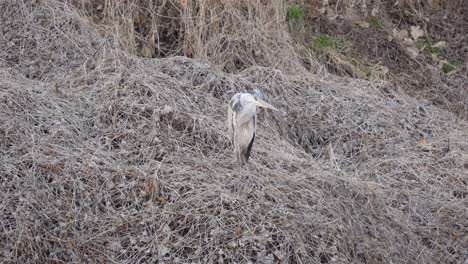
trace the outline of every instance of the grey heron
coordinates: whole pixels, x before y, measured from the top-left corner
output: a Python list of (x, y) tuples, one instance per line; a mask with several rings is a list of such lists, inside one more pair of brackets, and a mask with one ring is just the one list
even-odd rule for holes
[(232, 142), (239, 166), (239, 174), (244, 165), (246, 166), (249, 174), (248, 177), (249, 183), (251, 178), (248, 161), (250, 156), (256, 134), (257, 116), (257, 112), (259, 107), (275, 110), (279, 110), (263, 100), (263, 94), (257, 89), (251, 91), (247, 91), (235, 94), (231, 99), (228, 108), (228, 124), (229, 134)]

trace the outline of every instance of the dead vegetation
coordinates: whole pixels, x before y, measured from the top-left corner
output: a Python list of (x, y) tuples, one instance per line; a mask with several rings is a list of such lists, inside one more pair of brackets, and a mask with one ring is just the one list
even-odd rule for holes
[[(218, 7), (226, 20), (226, 49), (207, 49), (214, 37), (201, 37), (203, 31), (180, 32), (155, 36), (171, 36), (179, 42), (155, 42), (166, 54), (141, 55), (144, 34), (133, 39), (117, 37), (131, 27), (116, 23), (109, 14), (131, 14), (124, 9), (155, 11), (155, 24), (168, 26), (188, 14), (183, 1), (173, 9), (182, 13), (158, 13), (156, 8), (144, 8), (136, 2), (103, 1), (92, 8), (85, 2), (73, 3), (75, 7), (53, 0), (0, 3), (1, 31), (0, 46), (11, 45), (0, 53), (0, 228), (0, 262), (65, 262), (260, 263), (464, 263), (468, 254), (468, 141), (468, 123), (426, 101), (406, 96), (393, 82), (360, 80), (329, 75), (308, 75), (303, 69), (294, 73), (286, 71), (291, 64), (293, 49), (286, 49), (279, 19), (256, 8), (264, 2), (202, 1), (209, 9)], [(258, 140), (253, 152), (253, 165), (260, 186), (241, 196), (233, 191), (239, 179), (225, 127), (225, 103), (235, 92), (260, 86), (270, 102), (282, 111), (261, 113)], [(232, 33), (237, 22), (249, 34), (263, 33), (258, 39)], [(257, 58), (244, 47), (256, 47), (265, 54)], [(279, 16), (282, 6), (267, 5), (270, 11)], [(195, 60), (185, 56), (191, 46)], [(240, 67), (233, 62), (238, 55), (243, 62)], [(224, 30), (222, 20), (215, 20), (220, 31)], [(281, 53), (275, 53), (278, 47), (285, 48)], [(201, 12), (198, 6), (189, 12)], [(180, 41), (186, 37), (197, 41)]]
[[(468, 67), (468, 41), (466, 37), (468, 30), (468, 22), (465, 15), (468, 11), (468, 7), (462, 0), (452, 1), (445, 0), (431, 1), (412, 0), (400, 1), (369, 1), (311, 0), (303, 1), (306, 12), (305, 28), (309, 36), (306, 40), (312, 47), (321, 63), (327, 65), (328, 71), (338, 75), (369, 79), (391, 80), (409, 94), (415, 97), (427, 99), (436, 105), (455, 113), (460, 118), (466, 118), (468, 114), (468, 91), (467, 87)], [(334, 39), (341, 44), (341, 48), (333, 47), (317, 52), (313, 41), (323, 36)]]
[(237, 72), (253, 65), (269, 66), (276, 65), (290, 71), (298, 70), (299, 64), (294, 51), (294, 47), (287, 35), (278, 33), (285, 31), (284, 18), (285, 7), (282, 0), (252, 2), (247, 0), (237, 1), (192, 1), (158, 0), (154, 1), (132, 0), (102, 1), (70, 0), (80, 11), (92, 19), (107, 38), (112, 39), (122, 48), (131, 53), (146, 57), (165, 57), (179, 55), (206, 60), (228, 72)]

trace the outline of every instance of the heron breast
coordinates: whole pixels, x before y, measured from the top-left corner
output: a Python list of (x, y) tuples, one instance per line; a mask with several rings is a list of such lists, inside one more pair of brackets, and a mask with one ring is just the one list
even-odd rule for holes
[(250, 143), (255, 132), (255, 128), (254, 119), (253, 119), (249, 122), (245, 123), (239, 127), (239, 129), (237, 132), (237, 139), (238, 143), (241, 148), (247, 148)]

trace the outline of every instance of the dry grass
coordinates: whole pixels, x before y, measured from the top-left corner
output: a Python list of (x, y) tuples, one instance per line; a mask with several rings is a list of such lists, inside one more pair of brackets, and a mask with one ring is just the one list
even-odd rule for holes
[[(336, 47), (317, 52), (320, 63), (326, 65), (329, 72), (342, 76), (347, 76), (360, 78), (389, 80), (393, 81), (407, 93), (414, 97), (430, 100), (433, 104), (452, 112), (460, 118), (467, 120), (468, 116), (468, 90), (466, 86), (468, 78), (468, 44), (466, 36), (468, 32), (468, 20), (462, 15), (468, 12), (468, 6), (461, 0), (452, 1), (440, 0), (371, 1), (367, 0), (354, 1), (348, 0), (341, 0), (319, 1), (306, 1), (305, 8), (309, 16), (306, 22), (306, 32), (312, 32), (312, 41), (318, 36), (329, 36), (346, 44), (346, 49), (340, 51)], [(400, 40), (393, 35), (394, 30), (403, 31), (408, 31), (415, 26), (421, 27), (423, 34), (419, 40), (411, 44), (412, 39)], [(434, 43), (443, 42), (447, 45), (440, 49), (429, 51), (421, 43)], [(454, 70), (449, 73), (440, 67), (442, 59), (452, 64)], [(407, 49), (413, 47), (419, 55), (415, 58), (409, 55)]]
[(288, 71), (297, 71), (300, 66), (291, 41), (288, 36), (281, 33), (285, 31), (285, 9), (282, 0), (267, 1), (231, 0), (226, 1), (212, 0), (194, 1), (180, 0), (164, 0), (150, 1), (136, 0), (100, 1), (70, 0), (76, 7), (88, 17), (92, 18), (107, 38), (113, 39), (122, 48), (132, 53), (147, 57), (167, 57), (177, 55), (206, 60), (228, 72), (237, 72), (251, 66), (258, 65), (263, 66), (274, 65)]
[(69, 6), (58, 1), (41, 1), (42, 4), (21, 3), (14, 1), (2, 1), (1, 5), (0, 20), (2, 24), (0, 37), (1, 55), (1, 61), (4, 65), (17, 71), (28, 78), (46, 80), (53, 80), (62, 78), (84, 64), (86, 60), (91, 58), (96, 51), (96, 47), (100, 45), (99, 40), (103, 40), (96, 33), (87, 20), (81, 17)]
[[(251, 66), (235, 74), (223, 72), (221, 67), (184, 57), (149, 59), (134, 56), (110, 39), (80, 28), (91, 25), (73, 9), (51, 0), (34, 4), (21, 2), (0, 4), (1, 20), (20, 21), (48, 10), (61, 9), (63, 13), (43, 20), (33, 19), (27, 23), (7, 26), (6, 30), (29, 32), (40, 27), (44, 35), (32, 45), (15, 45), (0, 53), (0, 237), (0, 262), (69, 262), (270, 263), (459, 263), (465, 261), (468, 254), (468, 174), (468, 124), (446, 111), (396, 92), (397, 88), (389, 84), (328, 76), (324, 79), (318, 76), (285, 73), (272, 67)], [(225, 105), (229, 97), (237, 91), (260, 87), (270, 102), (282, 111), (260, 113), (258, 138), (253, 150), (252, 165), (260, 186), (241, 195), (233, 191), (239, 180), (225, 127)], [(48, 53), (60, 57), (39, 75), (26, 75), (24, 61), (31, 56), (41, 64)], [(75, 16), (77, 27), (64, 22), (63, 28), (52, 25)], [(27, 34), (18, 35), (18, 43), (29, 43)], [(62, 50), (43, 49), (45, 44)], [(54, 38), (63, 32), (70, 38)], [(11, 40), (3, 35), (0, 45)]]

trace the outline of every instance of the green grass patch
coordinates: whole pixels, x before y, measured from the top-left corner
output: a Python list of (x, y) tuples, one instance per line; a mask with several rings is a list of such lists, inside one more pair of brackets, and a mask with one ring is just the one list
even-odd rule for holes
[(430, 40), (425, 38), (420, 38), (417, 43), (426, 50), (431, 53), (436, 53), (440, 51), (440, 49), (436, 47), (433, 47), (431, 42)]
[(442, 70), (444, 73), (448, 73), (456, 69), (457, 68), (454, 64), (450, 63), (444, 63), (442, 66)]
[(371, 27), (379, 31), (382, 30), (384, 25), (383, 24), (382, 20), (378, 17), (373, 16), (373, 17), (370, 18), (369, 23)]
[(309, 36), (310, 41), (309, 44), (309, 48), (320, 63), (326, 66), (329, 72), (340, 76), (347, 76), (364, 79), (374, 79), (385, 78), (386, 72), (382, 71), (384, 67), (377, 67), (368, 61), (367, 58), (357, 51), (353, 49), (351, 44), (347, 40), (346, 38), (338, 38), (325, 34), (319, 34), (311, 32)]
[(303, 21), (304, 17), (304, 11), (302, 7), (298, 5), (294, 4), (292, 4), (288, 6), (287, 11), (287, 18), (288, 22), (294, 22)]
[(340, 46), (338, 42), (334, 37), (327, 35), (319, 35), (319, 36), (315, 38), (312, 42), (312, 47), (317, 50), (322, 50), (328, 48), (332, 48), (336, 49)]

